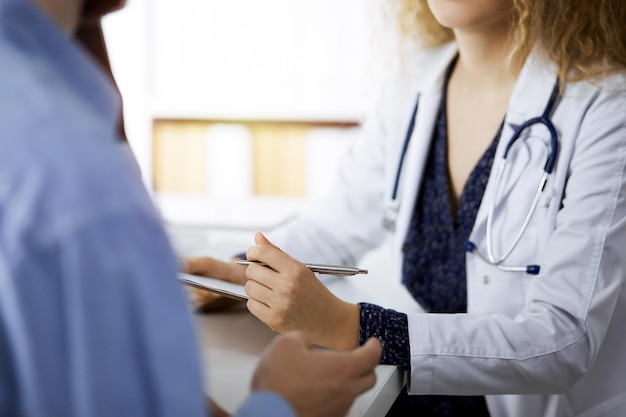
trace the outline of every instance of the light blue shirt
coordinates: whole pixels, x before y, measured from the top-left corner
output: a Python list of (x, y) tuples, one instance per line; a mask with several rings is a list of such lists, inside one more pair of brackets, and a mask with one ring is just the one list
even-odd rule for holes
[[(26, 0), (0, 0), (0, 416), (51, 417), (133, 416), (171, 417), (206, 416), (206, 408), (197, 343), (185, 297), (176, 276), (177, 261), (128, 148), (115, 137), (119, 102), (106, 76), (79, 48)], [(294, 416), (291, 407), (277, 394), (263, 392), (251, 395), (237, 416)]]

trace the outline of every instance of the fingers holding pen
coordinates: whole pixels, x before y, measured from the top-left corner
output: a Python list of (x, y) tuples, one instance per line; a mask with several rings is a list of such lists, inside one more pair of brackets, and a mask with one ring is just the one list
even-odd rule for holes
[(274, 305), (279, 302), (287, 300), (297, 296), (298, 292), (306, 282), (317, 281), (313, 272), (303, 264), (297, 261), (274, 245), (261, 233), (256, 233), (255, 238), (256, 245), (249, 248), (246, 253), (247, 259), (261, 262), (265, 265), (251, 264), (246, 268), (246, 276), (248, 280), (246, 284), (246, 291), (249, 296), (268, 305)]
[(292, 330), (301, 329), (304, 322), (311, 320), (306, 316), (313, 313), (317, 308), (310, 309), (308, 314), (305, 307), (310, 301), (310, 297), (321, 290), (318, 286), (325, 288), (317, 279), (312, 271), (282, 252), (278, 252), (273, 248), (268, 247), (257, 250), (261, 252), (257, 258), (268, 265), (251, 264), (247, 268), (246, 274), (248, 279), (245, 285), (245, 290), (249, 297), (247, 306), (250, 311), (274, 330), (281, 332)]
[(303, 264), (292, 258), (270, 242), (262, 234), (257, 233), (254, 240), (258, 243), (247, 250), (247, 259), (262, 262), (266, 265), (252, 264), (247, 267), (246, 274), (248, 280), (245, 286), (245, 290), (249, 297), (248, 308), (252, 313), (274, 330), (280, 332), (295, 330), (303, 331), (310, 336), (320, 332), (322, 327), (320, 321), (324, 320), (324, 314), (331, 311), (330, 306), (336, 297), (320, 282), (312, 271)]
[[(290, 268), (297, 267), (297, 263), (294, 259), (268, 240), (262, 233), (258, 232), (255, 235), (255, 245), (250, 247), (246, 252), (246, 256), (248, 260), (258, 261), (264, 263), (276, 272), (297, 272), (295, 271), (290, 271)], [(255, 268), (247, 270), (249, 271), (256, 270)]]

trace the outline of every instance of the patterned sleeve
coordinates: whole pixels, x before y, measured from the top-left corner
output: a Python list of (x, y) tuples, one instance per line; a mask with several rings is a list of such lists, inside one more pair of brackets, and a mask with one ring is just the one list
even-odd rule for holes
[(381, 342), (383, 349), (381, 363), (395, 365), (400, 367), (405, 370), (410, 370), (410, 353), (407, 315), (393, 310), (366, 303), (359, 303), (360, 313), (359, 344), (364, 344), (369, 338), (374, 337), (378, 338)]

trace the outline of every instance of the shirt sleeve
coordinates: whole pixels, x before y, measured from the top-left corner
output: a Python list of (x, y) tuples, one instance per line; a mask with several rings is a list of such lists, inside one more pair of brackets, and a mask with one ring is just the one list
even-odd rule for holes
[(155, 214), (145, 207), (139, 207), (123, 200), (95, 199), (98, 203), (87, 207), (76, 207), (63, 218), (58, 218), (54, 232), (45, 236), (30, 234), (21, 242), (25, 257), (14, 261), (11, 284), (0, 297), (3, 301), (0, 317), (9, 335), (6, 349), (0, 349), (0, 365), (10, 366), (11, 384), (19, 394), (10, 400), (9, 415), (28, 415), (148, 417), (205, 417), (202, 370), (189, 307), (176, 277), (177, 263), (166, 236)]
[(364, 344), (369, 338), (374, 337), (378, 338), (381, 342), (383, 350), (381, 363), (395, 365), (400, 367), (405, 370), (410, 369), (410, 351), (408, 327), (408, 319), (406, 314), (367, 303), (359, 303), (360, 313), (359, 344)]

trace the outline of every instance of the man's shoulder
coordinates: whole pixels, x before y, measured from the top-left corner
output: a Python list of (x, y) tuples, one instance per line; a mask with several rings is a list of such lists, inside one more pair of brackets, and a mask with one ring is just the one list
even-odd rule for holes
[(57, 126), (47, 128), (29, 127), (5, 136), (0, 133), (0, 177), (4, 178), (0, 189), (0, 204), (7, 213), (13, 213), (23, 219), (28, 218), (32, 228), (48, 229), (49, 233), (60, 235), (90, 221), (96, 221), (113, 213), (136, 213), (147, 209), (147, 197), (136, 164), (128, 147), (96, 129), (79, 131), (60, 122)]

